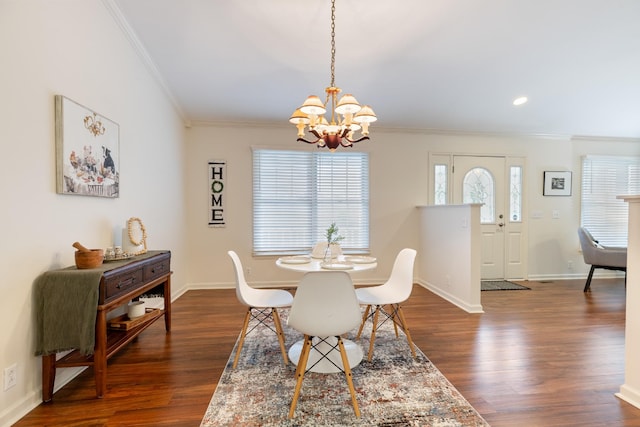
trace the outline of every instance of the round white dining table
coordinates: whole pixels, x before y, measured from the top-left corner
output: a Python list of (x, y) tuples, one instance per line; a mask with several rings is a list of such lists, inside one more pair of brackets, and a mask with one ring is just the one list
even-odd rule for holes
[[(275, 264), (281, 268), (303, 273), (321, 271), (330, 271), (341, 270), (350, 273), (354, 273), (373, 269), (377, 267), (376, 258), (368, 257), (352, 256), (352, 257), (342, 255), (330, 262), (326, 263), (321, 259), (312, 258), (308, 256), (280, 257)], [(315, 348), (310, 352), (307, 364), (309, 371), (323, 373), (336, 373), (342, 371), (343, 365), (339, 351), (336, 346), (337, 341), (335, 337), (316, 338), (314, 340)], [(356, 343), (347, 339), (342, 339), (351, 369), (355, 367), (363, 360), (363, 349)], [(292, 345), (288, 352), (290, 360), (297, 365), (300, 357), (304, 341), (300, 340)], [(321, 355), (326, 354), (324, 359)]]

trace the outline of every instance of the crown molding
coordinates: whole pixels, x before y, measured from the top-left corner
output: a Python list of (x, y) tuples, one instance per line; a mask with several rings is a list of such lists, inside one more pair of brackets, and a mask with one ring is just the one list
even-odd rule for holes
[[(397, 133), (427, 135), (456, 136), (481, 137), (510, 138), (549, 139), (567, 141), (590, 141), (613, 142), (640, 142), (640, 138), (620, 137), (612, 137), (598, 136), (545, 133), (500, 132), (447, 129), (429, 128), (409, 128), (387, 127), (376, 126), (372, 131), (372, 139), (375, 132), (386, 133)], [(202, 127), (237, 127), (258, 128), (291, 129), (290, 123), (267, 121), (259, 122), (261, 121), (205, 120), (194, 120), (189, 122), (189, 127), (193, 126)]]
[(622, 137), (613, 137), (597, 136), (579, 135), (575, 135), (570, 139), (577, 141), (587, 141), (610, 142), (625, 142), (636, 143), (640, 142), (640, 138)]
[(114, 0), (102, 0), (102, 2), (122, 32), (153, 78), (161, 88), (170, 101), (177, 113), (184, 123), (188, 128), (191, 124), (179, 103), (169, 88), (162, 75), (144, 46), (122, 13), (122, 12)]

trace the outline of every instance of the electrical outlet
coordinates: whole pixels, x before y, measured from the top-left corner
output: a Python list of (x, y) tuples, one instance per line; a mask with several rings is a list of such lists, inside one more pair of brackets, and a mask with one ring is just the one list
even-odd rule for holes
[(17, 366), (15, 363), (10, 366), (4, 369), (4, 391), (6, 391), (17, 384)]
[(252, 271), (251, 267), (247, 267), (246, 269), (246, 273), (248, 277), (251, 276)]
[(573, 263), (570, 259), (567, 264), (568, 265), (568, 269), (571, 270), (573, 267)]

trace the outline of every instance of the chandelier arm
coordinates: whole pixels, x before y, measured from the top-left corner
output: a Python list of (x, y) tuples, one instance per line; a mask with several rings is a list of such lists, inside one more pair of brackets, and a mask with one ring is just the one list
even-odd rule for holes
[(297, 141), (300, 142), (304, 142), (308, 144), (316, 144), (322, 139), (320, 138), (316, 139), (316, 141), (309, 141), (303, 138), (298, 138)]
[(340, 140), (340, 145), (346, 148), (351, 148), (353, 147), (353, 143), (350, 142), (345, 138)]
[(364, 136), (356, 140), (352, 140), (345, 136), (344, 139), (345, 139), (351, 143), (357, 143), (366, 140), (370, 140), (370, 137), (368, 136)]

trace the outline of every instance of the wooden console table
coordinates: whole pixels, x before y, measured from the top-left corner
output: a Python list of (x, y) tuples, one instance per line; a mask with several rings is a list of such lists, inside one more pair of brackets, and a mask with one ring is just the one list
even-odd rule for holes
[[(38, 342), (38, 350), (42, 355), (42, 368), (43, 402), (52, 401), (56, 369), (62, 367), (93, 366), (97, 398), (102, 398), (106, 394), (107, 360), (163, 315), (167, 333), (171, 328), (170, 251), (150, 251), (146, 253), (128, 260), (106, 263), (94, 270), (95, 275), (88, 280), (85, 287), (94, 295), (98, 285), (97, 302), (95, 309), (95, 342), (92, 354), (86, 354), (76, 349), (56, 361), (56, 352), (61, 350), (42, 348), (42, 344)], [(144, 294), (161, 294), (164, 299), (164, 308), (157, 310), (157, 314), (127, 330), (108, 330), (107, 313)], [(58, 289), (47, 289), (47, 292), (61, 292), (63, 298), (65, 290), (71, 288), (64, 283), (81, 274), (86, 274), (86, 270), (78, 270), (74, 267), (47, 272), (37, 279), (36, 302), (43, 312), (50, 307), (46, 307), (49, 300), (42, 288), (58, 285)], [(39, 337), (48, 333), (46, 328), (51, 328), (45, 319), (39, 323)], [(65, 313), (54, 313), (65, 321)]]

